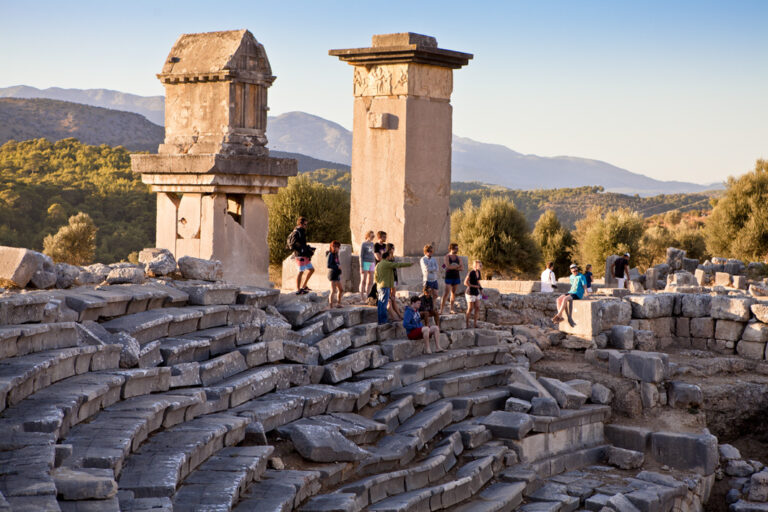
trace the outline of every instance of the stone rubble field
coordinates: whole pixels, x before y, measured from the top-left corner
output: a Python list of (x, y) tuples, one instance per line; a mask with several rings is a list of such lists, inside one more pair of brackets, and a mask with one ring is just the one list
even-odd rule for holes
[(754, 351), (738, 350), (741, 343), (767, 343), (746, 332), (762, 332), (761, 299), (731, 288), (698, 293), (672, 292), (628, 295), (608, 288), (602, 298), (575, 303), (573, 324), (554, 329), (547, 319), (554, 313), (555, 294), (487, 292), (478, 329), (465, 329), (463, 315), (442, 316), (442, 353), (423, 354), (423, 342), (408, 340), (400, 323), (377, 326), (375, 308), (353, 305), (326, 311), (327, 297), (313, 292), (303, 296), (216, 281), (216, 268), (192, 261), (211, 280), (181, 279), (178, 269), (142, 273), (142, 284), (94, 284), (0, 295), (0, 397), (0, 510), (69, 511), (435, 511), (700, 511), (717, 497), (737, 512), (768, 510), (768, 469), (711, 434), (705, 416), (719, 414), (723, 425), (745, 408), (743, 383), (757, 396), (768, 386), (768, 363)]

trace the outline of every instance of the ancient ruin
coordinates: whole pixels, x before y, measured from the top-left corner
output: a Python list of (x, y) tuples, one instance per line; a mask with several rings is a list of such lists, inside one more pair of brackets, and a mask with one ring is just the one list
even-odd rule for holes
[[(255, 196), (284, 181), (287, 174), (271, 173), (261, 128), (235, 129), (228, 122), (199, 132), (181, 116), (158, 154), (133, 159), (164, 202), (183, 194), (169, 215), (175, 223), (172, 248), (149, 248), (139, 253), (139, 262), (69, 266), (26, 248), (0, 248), (0, 337), (0, 511), (228, 511), (247, 512), (574, 511), (625, 512), (768, 511), (768, 424), (768, 274), (765, 264), (718, 258), (701, 262), (669, 247), (666, 262), (641, 273), (632, 268), (629, 290), (595, 281), (595, 294), (574, 304), (570, 322), (551, 324), (558, 292), (541, 293), (537, 282), (486, 281), (478, 328), (467, 328), (462, 314), (441, 316), (443, 352), (425, 354), (423, 342), (408, 339), (401, 323), (377, 324), (375, 308), (352, 304), (358, 294), (350, 293), (343, 308), (327, 310), (323, 293), (299, 295), (247, 284), (244, 274), (231, 278), (230, 260), (176, 256), (196, 239), (183, 229), (198, 215), (237, 221), (236, 212), (226, 208), (231, 195)], [(179, 65), (199, 42), (214, 58), (208, 70), (218, 77), (209, 84), (201, 68), (173, 68), (190, 94), (169, 97), (196, 103), (195, 113), (212, 98), (229, 102), (241, 76), (258, 81), (269, 76), (267, 60), (248, 31), (182, 36), (168, 60)], [(262, 72), (235, 72), (222, 61), (259, 66)], [(197, 209), (182, 202), (187, 195), (220, 205)], [(222, 244), (235, 244), (248, 233), (236, 232)], [(414, 292), (399, 290), (398, 300), (407, 300)]]
[(432, 243), (437, 253), (447, 253), (450, 234), (449, 204), (451, 168), (452, 116), (450, 97), (453, 90), (452, 71), (466, 65), (473, 55), (439, 48), (434, 37), (411, 33), (373, 35), (371, 47), (328, 51), (332, 55), (354, 66), (353, 84), (354, 102), (350, 224), (353, 246), (358, 246), (369, 229), (384, 230), (399, 256), (420, 256), (425, 243)]
[(296, 160), (269, 157), (267, 147), (267, 90), (275, 80), (265, 51), (248, 30), (182, 35), (174, 45), (158, 77), (166, 89), (165, 142), (159, 146), (157, 155), (132, 155), (132, 167), (157, 195), (156, 247), (168, 249), (176, 257), (189, 256), (223, 261), (224, 279), (251, 284), (268, 285), (267, 208), (261, 197), (287, 184), (287, 178), (297, 174)]

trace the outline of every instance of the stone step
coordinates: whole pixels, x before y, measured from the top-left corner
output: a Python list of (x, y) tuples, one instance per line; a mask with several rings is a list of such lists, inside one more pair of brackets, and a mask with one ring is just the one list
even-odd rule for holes
[(60, 322), (58, 323), (47, 323), (12, 325), (6, 325), (0, 326), (0, 360), (48, 350), (76, 347), (79, 341), (75, 322)]
[(56, 488), (51, 473), (55, 459), (55, 440), (53, 434), (33, 433), (16, 433), (4, 432), (0, 454), (0, 492), (12, 507), (12, 510), (57, 510), (56, 499)]
[(89, 422), (77, 425), (69, 432), (64, 442), (72, 447), (72, 453), (62, 464), (67, 467), (104, 468), (111, 469), (116, 477), (120, 475), (125, 458), (131, 453), (136, 452), (148, 436), (162, 428), (169, 428), (181, 423), (194, 419), (194, 406), (202, 403), (205, 399), (204, 391), (198, 391), (196, 395), (177, 395), (167, 393), (139, 396), (125, 400), (107, 408)]
[(0, 297), (0, 325), (13, 325), (31, 323), (38, 323), (46, 321), (46, 307), (49, 303), (51, 298), (51, 294), (44, 292), (31, 292), (29, 293), (21, 293)]
[(511, 365), (490, 365), (483, 367), (449, 372), (427, 380), (422, 381), (394, 390), (389, 394), (392, 398), (396, 399), (412, 394), (415, 405), (427, 405), (442, 398), (448, 398), (465, 394), (484, 388), (505, 385), (508, 381), (510, 374), (515, 367)]
[(86, 373), (63, 380), (27, 397), (24, 401), (5, 410), (0, 421), (3, 431), (37, 432), (53, 434), (56, 440), (66, 436), (72, 427), (98, 414), (100, 410), (119, 401), (125, 377), (98, 373)]
[(347, 439), (356, 444), (372, 444), (382, 435), (386, 433), (386, 427), (382, 424), (353, 413), (344, 413), (338, 412), (336, 413), (316, 415), (311, 417), (306, 417), (278, 428), (278, 432), (285, 437), (290, 436), (292, 428), (296, 425), (316, 425), (332, 427), (338, 430)]
[(308, 512), (316, 512), (328, 510), (343, 510), (353, 512), (359, 511), (390, 496), (424, 487), (438, 482), (453, 468), (462, 449), (458, 435), (447, 438), (439, 443), (424, 460), (405, 468), (401, 468), (389, 472), (385, 472), (345, 484), (337, 489), (334, 493), (316, 496), (308, 501), (300, 510)]
[(267, 460), (274, 450), (273, 446), (244, 446), (224, 448), (201, 465), (186, 478), (173, 497), (173, 510), (179, 512), (199, 512), (229, 510), (244, 494), (251, 483), (260, 479), (266, 469)]
[(349, 379), (354, 375), (368, 369), (371, 365), (374, 352), (376, 347), (369, 346), (334, 360), (324, 365), (323, 382), (333, 384)]
[(233, 510), (237, 512), (289, 512), (299, 507), (299, 505), (309, 497), (318, 493), (321, 488), (321, 471), (267, 470), (261, 480), (251, 485), (247, 490), (242, 500)]
[(213, 305), (236, 304), (238, 296), (240, 292), (240, 287), (232, 284), (221, 282), (217, 282), (191, 281), (172, 281), (174, 287), (188, 295), (188, 304), (193, 305)]
[(460, 467), (457, 471), (455, 477), (448, 482), (391, 496), (372, 505), (367, 509), (372, 512), (407, 512), (411, 510), (443, 510), (461, 503), (471, 498), (481, 490), (493, 476), (493, 469), (494, 459), (491, 455), (470, 462)]
[(480, 493), (477, 498), (461, 505), (454, 509), (457, 512), (503, 512), (515, 510), (522, 503), (523, 495), (526, 485), (522, 482), (498, 482), (492, 484)]
[(221, 355), (236, 349), (237, 341), (237, 337), (240, 331), (239, 326), (231, 326), (226, 325), (217, 327), (211, 327), (180, 336), (178, 337), (184, 339), (207, 340), (209, 343), (209, 351), (211, 356)]
[(260, 309), (263, 309), (270, 305), (274, 306), (277, 302), (280, 296), (280, 290), (272, 288), (263, 288), (252, 286), (241, 286), (238, 295), (237, 293), (236, 303), (254, 306)]
[(125, 332), (133, 337), (141, 344), (145, 344), (169, 336), (169, 326), (173, 320), (173, 315), (164, 312), (161, 308), (152, 310), (121, 316), (105, 322), (101, 324), (108, 332)]
[(159, 432), (141, 446), (137, 452), (127, 457), (118, 482), (120, 490), (131, 490), (136, 498), (168, 497), (173, 496), (179, 483), (200, 465), (226, 446), (234, 446), (244, 439), (248, 419), (223, 413), (219, 413), (200, 417)]
[(86, 346), (44, 351), (28, 355), (6, 359), (0, 361), (0, 411), (6, 408), (17, 404), (30, 395), (66, 378), (92, 371), (116, 368), (119, 366), (120, 345), (103, 345), (101, 346)]

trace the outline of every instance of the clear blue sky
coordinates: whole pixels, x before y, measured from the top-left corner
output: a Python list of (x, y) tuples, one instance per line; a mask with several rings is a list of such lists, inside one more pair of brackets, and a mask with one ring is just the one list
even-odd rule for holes
[(351, 127), (352, 105), (352, 68), (327, 55), (327, 49), (369, 46), (371, 34), (410, 31), (435, 36), (441, 47), (475, 54), (469, 66), (455, 73), (454, 133), (481, 141), (503, 144), (519, 152), (546, 156), (567, 155), (599, 159), (652, 177), (709, 183), (753, 169), (756, 158), (768, 158), (768, 0), (694, 1), (486, 1), (286, 2), (234, 1), (33, 2), (0, 0), (0, 86), (25, 84), (37, 87), (108, 88), (147, 96), (164, 93), (155, 76), (179, 33), (248, 28), (265, 46), (277, 80), (269, 92), (272, 115), (299, 109)]

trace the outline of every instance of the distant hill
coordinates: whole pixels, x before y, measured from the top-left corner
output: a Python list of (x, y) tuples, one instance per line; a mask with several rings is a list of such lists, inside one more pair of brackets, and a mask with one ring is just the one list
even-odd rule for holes
[(15, 98), (42, 98), (73, 102), (88, 105), (135, 113), (142, 115), (152, 122), (160, 126), (164, 126), (164, 96), (151, 96), (147, 97), (106, 89), (67, 89), (55, 87), (44, 89), (40, 89), (24, 85), (0, 88), (0, 98), (6, 97)]
[(270, 149), (269, 153), (271, 157), (284, 158), (292, 158), (297, 160), (298, 166), (298, 172), (303, 173), (310, 172), (319, 169), (337, 169), (345, 173), (350, 173), (350, 165), (341, 164), (334, 162), (316, 159), (302, 154), (279, 151)]
[(31, 139), (44, 138), (54, 141), (73, 137), (85, 144), (117, 146), (121, 145), (132, 151), (156, 151), (158, 145), (164, 138), (164, 128), (154, 124), (138, 114), (84, 105), (76, 103), (45, 99), (22, 99), (0, 98), (0, 144), (13, 140), (22, 141)]
[[(597, 160), (569, 156), (549, 157), (522, 154), (502, 145), (479, 142), (465, 137), (453, 136), (452, 177), (454, 181), (474, 181), (516, 189), (528, 190), (567, 187), (602, 186), (606, 191), (632, 195), (649, 196), (659, 194), (694, 193), (723, 188), (723, 183), (705, 185), (676, 181), (661, 181)], [(331, 168), (347, 167), (351, 162), (352, 134), (340, 124), (303, 112), (290, 112), (270, 118), (267, 133), (270, 149), (276, 152), (293, 153), (326, 162), (337, 162), (333, 166), (302, 160), (301, 171), (309, 170), (307, 166), (318, 165)], [(0, 96), (29, 97), (48, 97), (139, 113), (162, 125), (163, 96), (144, 97), (101, 89), (82, 90), (53, 88), (40, 90), (25, 85), (0, 89)]]

